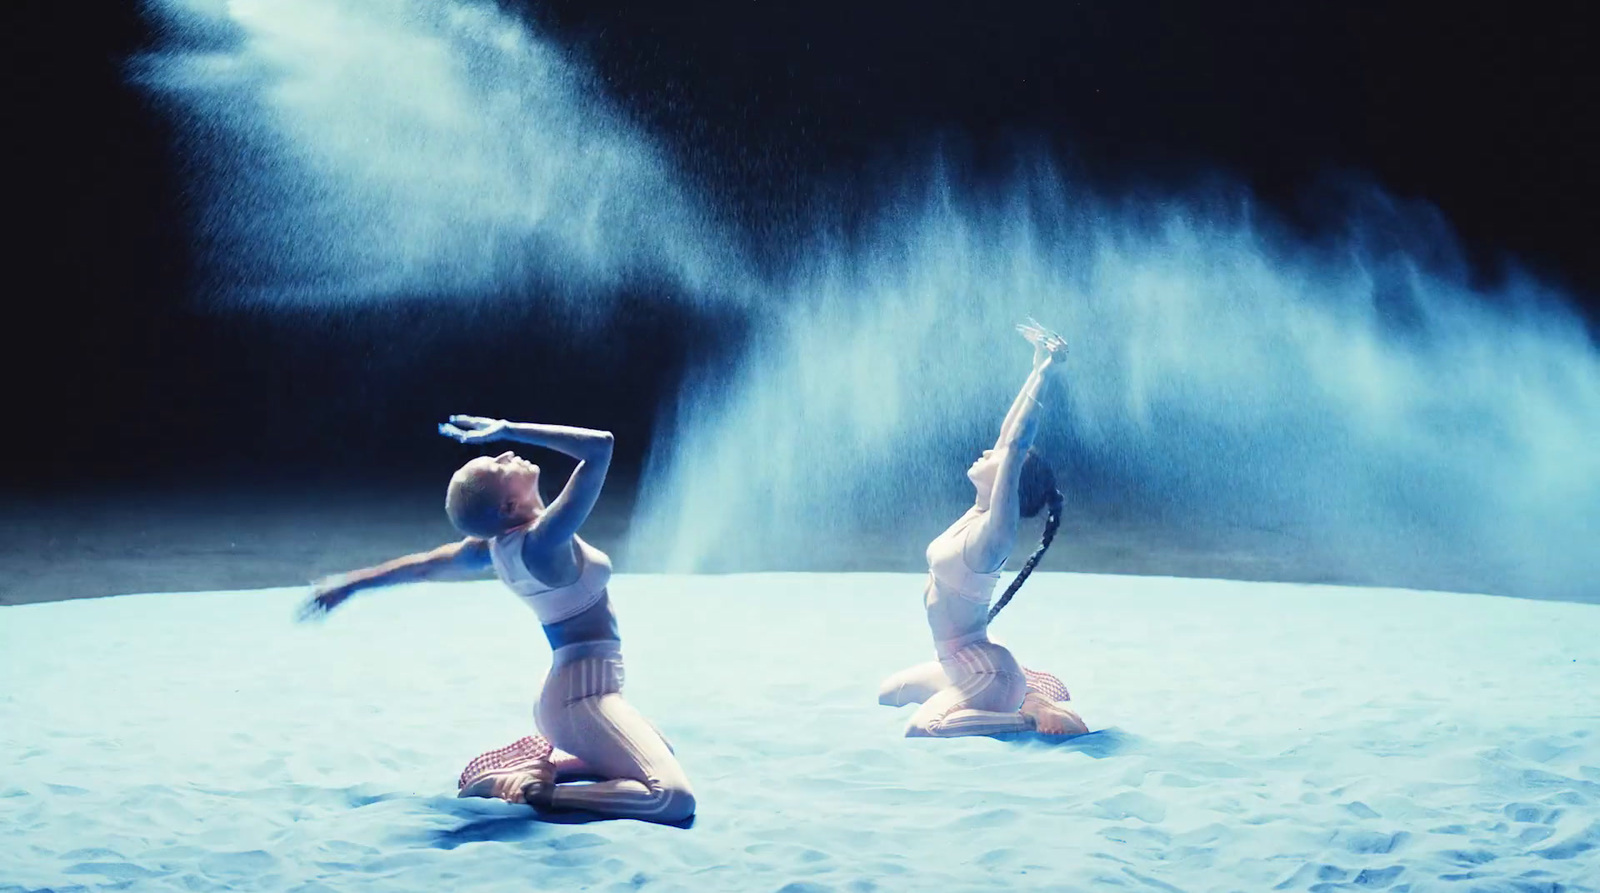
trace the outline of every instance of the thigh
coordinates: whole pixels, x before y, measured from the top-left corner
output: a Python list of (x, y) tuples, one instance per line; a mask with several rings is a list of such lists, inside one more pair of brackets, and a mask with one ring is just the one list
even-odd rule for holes
[(597, 774), (609, 778), (625, 778), (663, 783), (668, 786), (687, 787), (685, 775), (669, 746), (652, 724), (619, 694), (613, 693), (579, 700), (564, 706), (560, 723), (567, 741), (558, 745), (579, 758)]
[(952, 681), (952, 688), (959, 696), (958, 708), (998, 712), (1013, 712), (1019, 709), (1026, 694), (1026, 679), (1019, 664), (1006, 648), (988, 643), (983, 643), (964, 650), (946, 664), (945, 669)]
[(544, 682), (534, 713), (536, 726), (554, 747), (586, 760), (582, 749), (585, 732), (574, 724), (582, 712), (573, 710), (578, 703), (597, 697), (620, 692), (623, 680), (623, 670), (619, 659), (602, 657), (579, 660), (553, 667)]
[(881, 704), (893, 706), (924, 702), (938, 692), (950, 686), (951, 682), (940, 662), (932, 661), (905, 669), (888, 677), (880, 686), (879, 700)]
[(949, 713), (970, 707), (967, 703), (970, 693), (958, 686), (952, 685), (937, 692), (925, 700), (912, 715), (909, 726), (925, 729), (935, 724)]

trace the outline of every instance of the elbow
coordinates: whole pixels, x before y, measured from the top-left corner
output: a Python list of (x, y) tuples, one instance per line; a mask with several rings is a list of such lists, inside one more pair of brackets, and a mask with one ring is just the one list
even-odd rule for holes
[(596, 432), (591, 449), (591, 458), (597, 461), (605, 462), (609, 460), (613, 452), (615, 439), (614, 434), (606, 430)]

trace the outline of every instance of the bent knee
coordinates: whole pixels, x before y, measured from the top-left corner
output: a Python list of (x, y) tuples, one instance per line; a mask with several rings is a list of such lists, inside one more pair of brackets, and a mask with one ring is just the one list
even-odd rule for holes
[(895, 707), (905, 706), (916, 701), (907, 690), (908, 686), (896, 677), (891, 677), (880, 684), (878, 699), (880, 705)]
[(676, 822), (685, 820), (696, 814), (697, 806), (696, 797), (690, 788), (685, 785), (668, 787), (661, 789), (659, 806), (656, 815), (657, 819), (664, 822)]

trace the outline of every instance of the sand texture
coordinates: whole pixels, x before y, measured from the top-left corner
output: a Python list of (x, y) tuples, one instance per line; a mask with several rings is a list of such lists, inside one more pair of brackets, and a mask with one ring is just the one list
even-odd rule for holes
[(1060, 674), (1094, 733), (1068, 742), (903, 739), (910, 709), (877, 706), (876, 684), (890, 672), (930, 658), (917, 574), (617, 575), (611, 587), (624, 628), (628, 698), (671, 737), (696, 789), (700, 813), (688, 829), (628, 821), (536, 821), (528, 807), (454, 799), (455, 776), (472, 756), (532, 731), (531, 704), (550, 655), (532, 614), (497, 583), (426, 584), (361, 597), (320, 625), (290, 621), (304, 591), (287, 589), (77, 600), (0, 610), (0, 890), (812, 890), (1597, 890), (1600, 861), (1600, 607), (1436, 592), (1045, 573), (1032, 579), (994, 628), (1025, 664)]

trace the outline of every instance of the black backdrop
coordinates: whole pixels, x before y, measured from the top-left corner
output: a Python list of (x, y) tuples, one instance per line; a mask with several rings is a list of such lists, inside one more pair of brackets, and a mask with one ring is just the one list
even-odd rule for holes
[[(702, 1), (598, 4), (555, 0), (528, 10), (540, 27), (594, 65), (622, 106), (669, 145), (685, 168), (716, 184), (723, 205), (753, 229), (783, 228), (822, 179), (846, 183), (896, 159), (921, 159), (936, 140), (955, 146), (976, 166), (1003, 163), (1017, 140), (1044, 141), (1074, 169), (1109, 189), (1175, 186), (1218, 172), (1241, 181), (1284, 212), (1315, 223), (1314, 186), (1331, 173), (1364, 175), (1394, 194), (1436, 203), (1458, 229), (1484, 277), (1492, 278), (1507, 255), (1568, 286), (1592, 320), (1600, 284), (1595, 178), (1597, 73), (1577, 2), (1537, 2), (1478, 12), (1458, 4), (1118, 2), (979, 4)], [(689, 357), (702, 363), (729, 334), (711, 321), (676, 318), (648, 293), (629, 296), (630, 315), (595, 349), (573, 364), (531, 295), (516, 312), (412, 301), (338, 314), (212, 316), (199, 309), (189, 284), (196, 263), (184, 225), (185, 189), (169, 151), (171, 128), (123, 78), (122, 64), (152, 38), (135, 5), (122, 1), (99, 9), (36, 2), (19, 11), (14, 76), (12, 246), (4, 352), (12, 429), (7, 481), (93, 481), (174, 473), (273, 476), (401, 472), (458, 455), (426, 428), (448, 411), (476, 411), (610, 425), (623, 436), (623, 459), (638, 463), (659, 403)]]

